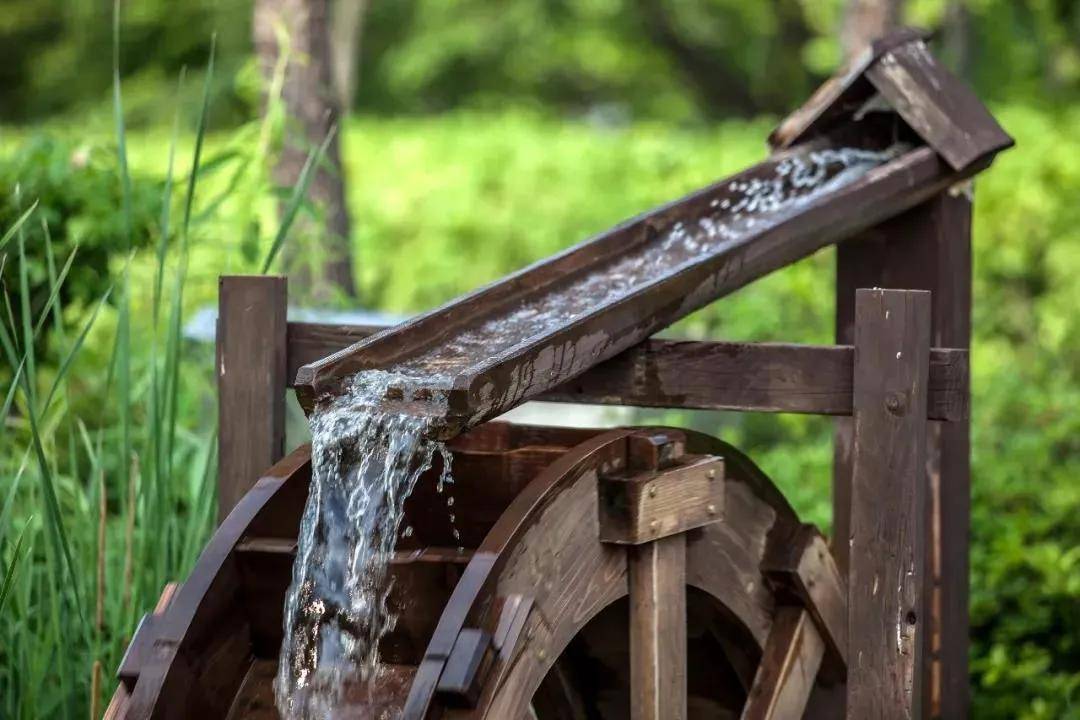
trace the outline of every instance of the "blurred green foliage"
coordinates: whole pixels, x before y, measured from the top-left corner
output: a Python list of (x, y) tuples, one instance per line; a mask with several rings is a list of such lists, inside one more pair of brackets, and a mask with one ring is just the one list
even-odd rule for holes
[(78, 257), (60, 291), (60, 307), (87, 307), (97, 300), (111, 284), (109, 265), (111, 260), (149, 243), (161, 214), (161, 181), (140, 176), (133, 177), (131, 222), (116, 210), (121, 204), (121, 187), (116, 175), (117, 159), (113, 146), (46, 134), (35, 134), (0, 160), (0, 187), (6, 190), (0, 198), (0, 227), (11, 228), (31, 203), (37, 202), (37, 213), (23, 227), (27, 261), (20, 267), (11, 262), (2, 269), (0, 276), (15, 317), (21, 317), (17, 272), (21, 269), (28, 273), (31, 316), (38, 317), (50, 296), (49, 261), (45, 233), (49, 232), (53, 241), (51, 249), (63, 262), (77, 247)]
[[(681, 121), (785, 112), (841, 60), (837, 37), (845, 0), (556, 0), (398, 0), (369, 2), (360, 43), (358, 107), (366, 113), (427, 113), (462, 107), (493, 109), (511, 104), (558, 112), (589, 113), (616, 120), (652, 118)], [(1080, 4), (1067, 0), (908, 0), (904, 21), (936, 30), (945, 59), (973, 81), (982, 96), (994, 100), (1075, 100), (1080, 94)], [(23, 121), (85, 106), (106, 94), (112, 77), (110, 3), (98, 0), (4, 0), (0, 36), (0, 121)], [(155, 119), (162, 81), (168, 83), (182, 65), (202, 66), (212, 33), (217, 32), (220, 64), (215, 116), (218, 123), (255, 115), (258, 96), (251, 92), (251, 0), (140, 0), (123, 4), (121, 56), (128, 87), (129, 123)]]

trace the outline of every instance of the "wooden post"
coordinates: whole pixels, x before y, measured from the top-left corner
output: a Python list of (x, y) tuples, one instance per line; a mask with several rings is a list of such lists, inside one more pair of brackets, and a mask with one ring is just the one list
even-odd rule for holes
[(219, 522), (225, 518), (239, 500), (257, 481), (260, 474), (284, 455), (287, 322), (286, 318), (287, 290), (286, 278), (277, 276), (224, 276), (219, 279), (219, 313), (217, 327), (217, 365), (219, 408)]
[[(858, 287), (907, 288), (932, 291), (931, 343), (933, 347), (970, 348), (971, 299), (971, 211), (970, 184), (954, 188), (844, 244), (837, 247), (836, 342), (851, 345), (854, 336), (855, 292)], [(928, 672), (932, 675), (924, 685), (936, 717), (961, 719), (968, 717), (969, 697), (968, 649), (969, 645), (968, 599), (969, 595), (970, 471), (969, 442), (970, 422), (966, 417), (952, 422), (929, 422), (927, 474), (931, 485), (931, 570), (934, 581), (933, 644), (935, 660)], [(840, 418), (837, 423), (834, 469), (833, 520), (833, 553), (842, 570), (846, 567), (851, 475), (852, 419)]]
[(927, 425), (926, 412), (931, 312), (929, 292), (873, 289), (856, 292), (854, 399), (848, 601), (848, 674), (847, 719), (918, 720), (929, 717), (929, 697), (923, 690), (929, 645), (928, 625), (930, 593), (924, 583), (927, 560), (929, 486), (925, 474)]
[(631, 720), (685, 720), (687, 716), (687, 679), (686, 576), (685, 572), (686, 554), (685, 535), (681, 533), (629, 548), (631, 687)]

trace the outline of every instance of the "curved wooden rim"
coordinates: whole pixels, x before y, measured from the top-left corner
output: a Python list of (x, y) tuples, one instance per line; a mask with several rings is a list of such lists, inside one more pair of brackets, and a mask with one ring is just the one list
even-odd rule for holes
[[(789, 529), (798, 523), (795, 513), (779, 491), (750, 459), (730, 445), (707, 435), (690, 430), (659, 428), (620, 428), (586, 441), (569, 451), (546, 469), (519, 494), (499, 519), (477, 551), (458, 584), (438, 624), (412, 685), (402, 716), (406, 720), (421, 720), (429, 715), (439, 680), (458, 635), (483, 609), (496, 605), (495, 586), (514, 547), (542, 513), (547, 505), (590, 470), (616, 470), (626, 457), (626, 438), (643, 430), (673, 432), (683, 435), (690, 451), (724, 456), (730, 479), (748, 490), (751, 495), (770, 507), (774, 514), (765, 536), (771, 537), (775, 528)], [(714, 597), (742, 623), (761, 650), (769, 622), (761, 617), (749, 618), (746, 608), (730, 601), (732, 594), (741, 594), (746, 588), (726, 589), (721, 582), (697, 581), (688, 570), (688, 584), (699, 588)], [(624, 577), (622, 589), (612, 588), (604, 604), (591, 607), (587, 613), (574, 617), (581, 627), (605, 607), (626, 594)], [(553, 645), (546, 654), (549, 667), (565, 647)], [(731, 552), (746, 551), (736, 545), (729, 545)], [(756, 573), (759, 557), (753, 557), (753, 568)]]
[(174, 686), (180, 694), (193, 682), (191, 671), (183, 657), (184, 650), (197, 642), (203, 616), (216, 610), (215, 583), (222, 582), (225, 568), (235, 548), (260, 513), (288, 481), (310, 473), (310, 445), (302, 445), (270, 468), (232, 510), (205, 548), (191, 573), (164, 614), (153, 640), (151, 653), (142, 667), (131, 695), (128, 711), (128, 717), (151, 717), (162, 702), (168, 703)]

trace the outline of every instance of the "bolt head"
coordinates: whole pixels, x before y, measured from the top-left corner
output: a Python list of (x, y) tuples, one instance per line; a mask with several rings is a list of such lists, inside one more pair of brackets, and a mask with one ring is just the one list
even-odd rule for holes
[(714, 515), (717, 513), (717, 509), (715, 505), (713, 504), (709, 504), (706, 508), (708, 514), (710, 515)]
[(652, 498), (656, 497), (657, 493), (657, 488), (654, 486), (650, 486), (648, 489), (648, 495), (651, 499)]

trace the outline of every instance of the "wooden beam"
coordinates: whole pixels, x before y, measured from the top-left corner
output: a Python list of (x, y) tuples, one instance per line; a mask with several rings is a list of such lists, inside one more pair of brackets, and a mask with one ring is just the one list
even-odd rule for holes
[(286, 319), (287, 289), (286, 278), (277, 276), (222, 276), (219, 281), (219, 312), (217, 328), (217, 364), (219, 411), (219, 522), (224, 519), (240, 499), (255, 483), (264, 471), (284, 455), (285, 409), (283, 390), (286, 380), (287, 323)]
[(631, 720), (685, 720), (687, 713), (686, 555), (685, 535), (679, 534), (663, 538), (654, 542), (629, 548), (631, 684)]
[(929, 717), (928, 695), (923, 692), (929, 637), (929, 595), (924, 584), (926, 566), (929, 489), (925, 474), (926, 452), (925, 408), (929, 353), (931, 308), (929, 292), (873, 289), (857, 291), (855, 333), (856, 352), (853, 463), (851, 498), (848, 617), (848, 676), (847, 715), (848, 719), (914, 720)]
[[(852, 406), (851, 383), (854, 354), (853, 347), (781, 344), (659, 340), (651, 338), (538, 398), (547, 401), (644, 407), (850, 415)], [(933, 349), (931, 358), (928, 418), (957, 422), (967, 417), (968, 361), (966, 350)], [(376, 329), (363, 326), (352, 326), (288, 323), (288, 382), (291, 387), (297, 368), (344, 349)]]
[(767, 639), (760, 664), (741, 716), (741, 720), (798, 720), (803, 717), (825, 652), (825, 644), (810, 613), (798, 606), (783, 606), (778, 609)]
[(847, 578), (839, 570), (825, 540), (813, 525), (801, 525), (793, 537), (770, 538), (770, 546), (762, 563), (762, 571), (781, 602), (805, 608), (814, 619), (830, 653), (822, 670), (828, 681), (841, 682), (845, 679), (848, 647), (847, 606)]
[[(862, 234), (857, 240), (839, 245), (837, 257), (837, 342), (851, 343), (853, 339), (855, 290), (859, 287), (907, 288), (932, 291), (931, 345), (965, 349), (970, 346), (971, 322), (971, 188), (962, 186), (947, 191), (918, 207)], [(925, 684), (938, 718), (967, 718), (970, 699), (968, 660), (969, 636), (970, 430), (969, 412), (951, 422), (929, 423), (927, 472), (931, 489), (931, 567), (935, 585), (934, 640), (936, 672), (931, 670), (934, 680)], [(849, 419), (837, 420), (834, 472), (834, 555), (842, 569), (846, 568), (850, 484), (852, 427)], [(932, 359), (930, 387), (935, 384)], [(928, 412), (930, 420), (943, 420)]]
[(599, 481), (599, 540), (610, 543), (639, 545), (718, 521), (722, 518), (724, 503), (724, 463), (722, 459), (710, 456), (688, 456), (680, 466), (623, 477), (619, 476), (601, 477)]

